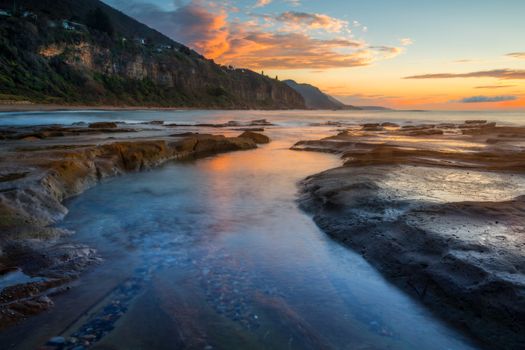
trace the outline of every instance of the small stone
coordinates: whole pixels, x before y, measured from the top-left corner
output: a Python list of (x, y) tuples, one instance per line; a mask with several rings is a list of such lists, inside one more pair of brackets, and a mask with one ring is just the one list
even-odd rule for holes
[(270, 143), (270, 138), (265, 135), (249, 131), (246, 131), (239, 136), (240, 138), (244, 138), (249, 139), (258, 144)]
[(89, 124), (88, 128), (102, 129), (100, 128), (108, 129), (113, 128), (117, 128), (117, 124), (113, 122), (96, 122)]
[(47, 343), (47, 345), (57, 346), (65, 344), (65, 338), (60, 336), (59, 336), (49, 339), (49, 341)]

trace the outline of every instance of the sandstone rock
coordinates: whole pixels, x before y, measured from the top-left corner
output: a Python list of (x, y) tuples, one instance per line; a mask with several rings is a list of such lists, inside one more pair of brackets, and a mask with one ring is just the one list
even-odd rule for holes
[(240, 135), (239, 138), (246, 138), (251, 140), (258, 144), (262, 144), (269, 143), (270, 141), (269, 137), (265, 135), (257, 133), (250, 131), (246, 131)]
[(438, 135), (442, 135), (445, 133), (442, 131), (444, 130), (431, 128), (432, 129), (425, 129), (417, 130), (413, 130), (407, 133), (408, 136), (423, 136)]
[[(138, 139), (122, 142), (104, 143), (97, 145), (57, 144), (19, 148), (11, 152), (7, 151), (0, 160), (4, 170), (0, 175), (0, 270), (6, 273), (17, 267), (27, 276), (38, 276), (49, 280), (8, 287), (0, 291), (0, 328), (9, 326), (30, 315), (38, 313), (52, 306), (50, 290), (59, 291), (89, 265), (99, 260), (95, 252), (88, 247), (77, 245), (51, 244), (51, 240), (66, 234), (65, 230), (50, 226), (63, 218), (67, 211), (62, 202), (66, 198), (80, 193), (104, 178), (153, 167), (173, 159), (185, 159), (201, 157), (222, 152), (257, 148), (255, 141), (247, 138), (187, 133), (172, 141), (167, 134), (161, 139)], [(107, 125), (92, 129), (91, 133), (105, 132)], [(30, 128), (24, 128), (21, 132), (34, 131)], [(90, 131), (89, 127), (75, 129)], [(53, 132), (62, 132), (53, 126)]]
[[(524, 246), (521, 226), (517, 229), (514, 223), (523, 221), (525, 210), (525, 196), (520, 196), (504, 201), (476, 201), (464, 181), (450, 178), (443, 174), (458, 174), (466, 169), (497, 171), (521, 177), (525, 170), (525, 152), (520, 148), (525, 138), (525, 127), (502, 127), (486, 122), (477, 121), (465, 124), (412, 125), (376, 133), (349, 132), (315, 141), (298, 142), (292, 149), (340, 153), (345, 161), (345, 166), (308, 177), (304, 182), (299, 204), (311, 214), (318, 225), (331, 236), (360, 253), (381, 272), (443, 317), (464, 328), (486, 343), (488, 348), (523, 349), (525, 344), (524, 255), (520, 249)], [(442, 188), (436, 179), (446, 177), (445, 183), (457, 181), (452, 187), (462, 188), (467, 202), (437, 203), (415, 200), (416, 196), (398, 196), (398, 188), (388, 189), (388, 178), (395, 178), (397, 169), (402, 169), (414, 179), (429, 176), (425, 181), (425, 189)], [(505, 227), (504, 235), (496, 236), (498, 225)], [(401, 209), (403, 214), (391, 216), (387, 211)], [(425, 142), (426, 135), (442, 135), (429, 141)], [(466, 170), (465, 180), (477, 176)], [(521, 194), (521, 187), (516, 187), (516, 195)], [(446, 128), (452, 132), (444, 134), (441, 128)]]
[(399, 127), (399, 125), (395, 123), (391, 122), (385, 122), (381, 123), (381, 126), (386, 127)]
[(273, 125), (273, 124), (269, 122), (265, 119), (258, 119), (260, 120), (255, 120), (251, 121), (249, 125), (252, 126), (269, 126)]
[(382, 131), (385, 129), (381, 126), (377, 125), (366, 125), (362, 127), (363, 132), (364, 131)]

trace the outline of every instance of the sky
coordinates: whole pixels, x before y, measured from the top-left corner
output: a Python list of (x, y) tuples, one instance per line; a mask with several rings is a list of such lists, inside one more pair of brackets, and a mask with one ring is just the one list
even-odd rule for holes
[(348, 104), (361, 105), (378, 105), (400, 109), (472, 110), (525, 109), (525, 1), (521, 0), (453, 0), (329, 0), (103, 0), (114, 7), (222, 64), (251, 69), (282, 80), (289, 79), (311, 84)]

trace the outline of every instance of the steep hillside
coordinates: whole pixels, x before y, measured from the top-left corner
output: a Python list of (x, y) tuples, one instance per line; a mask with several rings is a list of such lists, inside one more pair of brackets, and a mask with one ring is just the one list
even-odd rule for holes
[(312, 109), (360, 109), (355, 107), (346, 105), (334, 98), (322, 92), (321, 90), (314, 86), (309, 84), (302, 84), (298, 83), (293, 80), (286, 80), (285, 83), (296, 91), (301, 94), (305, 101), (306, 107)]
[(0, 10), (8, 11), (8, 15), (0, 14), (0, 100), (28, 100), (41, 103), (144, 106), (223, 108), (255, 108), (268, 109), (305, 108), (304, 101), (301, 95), (283, 83), (248, 70), (218, 65), (185, 46), (174, 41), (154, 30), (97, 0), (17, 0), (15, 9), (12, 0), (0, 0)]

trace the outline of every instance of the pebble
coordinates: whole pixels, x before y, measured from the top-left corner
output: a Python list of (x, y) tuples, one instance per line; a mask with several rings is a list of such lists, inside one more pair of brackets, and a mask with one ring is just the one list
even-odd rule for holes
[[(68, 350), (82, 350), (90, 347), (112, 331), (115, 327), (115, 323), (125, 314), (134, 298), (138, 295), (153, 273), (164, 265), (166, 256), (159, 256), (148, 260), (146, 265), (135, 270), (133, 276), (122, 283), (110, 294), (109, 302), (89, 317), (87, 321), (73, 332), (69, 338), (59, 337), (50, 338), (47, 345), (55, 349)], [(182, 257), (174, 261), (177, 265), (185, 261), (190, 264), (202, 266), (199, 277), (206, 294), (206, 299), (218, 314), (222, 315), (250, 330), (255, 330), (259, 328), (258, 316), (253, 311), (245, 296), (253, 288), (250, 284), (251, 279), (249, 272), (241, 268), (233, 269), (227, 265), (219, 267), (216, 261), (201, 261)], [(213, 259), (231, 259), (227, 254)], [(210, 350), (214, 348), (208, 344), (204, 349)], [(239, 263), (232, 262), (234, 267)]]
[(47, 343), (47, 345), (56, 346), (64, 345), (66, 342), (65, 338), (60, 336), (58, 336), (50, 339), (49, 340)]

